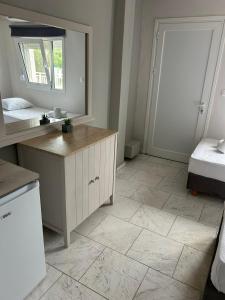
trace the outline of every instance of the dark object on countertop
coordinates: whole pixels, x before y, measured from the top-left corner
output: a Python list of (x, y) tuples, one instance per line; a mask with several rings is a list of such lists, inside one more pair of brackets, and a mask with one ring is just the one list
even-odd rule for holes
[(62, 131), (63, 133), (67, 133), (72, 132), (72, 128), (71, 119), (65, 119), (64, 122), (64, 124), (62, 124)]
[(42, 114), (42, 119), (40, 121), (40, 125), (50, 124), (48, 123), (50, 123), (50, 119), (49, 119), (47, 114)]

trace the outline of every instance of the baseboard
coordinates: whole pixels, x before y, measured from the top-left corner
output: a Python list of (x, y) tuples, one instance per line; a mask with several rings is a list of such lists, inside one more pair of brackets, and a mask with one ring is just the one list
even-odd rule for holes
[(126, 166), (126, 162), (125, 161), (117, 167), (117, 171), (118, 171), (124, 167)]

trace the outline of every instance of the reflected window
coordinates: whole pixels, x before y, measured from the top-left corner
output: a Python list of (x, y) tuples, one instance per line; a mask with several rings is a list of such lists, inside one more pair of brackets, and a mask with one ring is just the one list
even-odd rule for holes
[(56, 38), (33, 39), (22, 38), (20, 39), (16, 39), (16, 41), (19, 51), (20, 58), (22, 59), (23, 69), (23, 79), (27, 81), (27, 83), (34, 84), (46, 88), (46, 87), (53, 90), (64, 90), (64, 47), (63, 38)]

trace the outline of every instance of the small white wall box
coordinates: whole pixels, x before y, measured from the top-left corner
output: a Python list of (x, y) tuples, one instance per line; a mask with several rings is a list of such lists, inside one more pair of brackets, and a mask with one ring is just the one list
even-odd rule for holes
[(132, 140), (128, 142), (125, 146), (125, 158), (127, 158), (131, 159), (135, 157), (135, 156), (139, 154), (140, 150), (140, 141), (136, 140)]

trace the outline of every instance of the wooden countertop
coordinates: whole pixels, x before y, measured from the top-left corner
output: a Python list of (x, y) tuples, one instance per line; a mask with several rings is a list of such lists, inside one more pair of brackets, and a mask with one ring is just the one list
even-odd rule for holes
[(40, 150), (55, 154), (56, 155), (65, 157), (74, 153), (86, 147), (112, 135), (116, 134), (116, 131), (112, 130), (93, 127), (85, 125), (81, 125), (74, 127), (73, 132), (69, 133), (63, 133), (60, 131), (55, 131), (45, 135), (24, 141), (18, 144), (34, 148)]
[(0, 197), (2, 197), (16, 190), (21, 187), (25, 186), (25, 185), (38, 179), (39, 175), (36, 173), (11, 163), (1, 160), (0, 161)]

